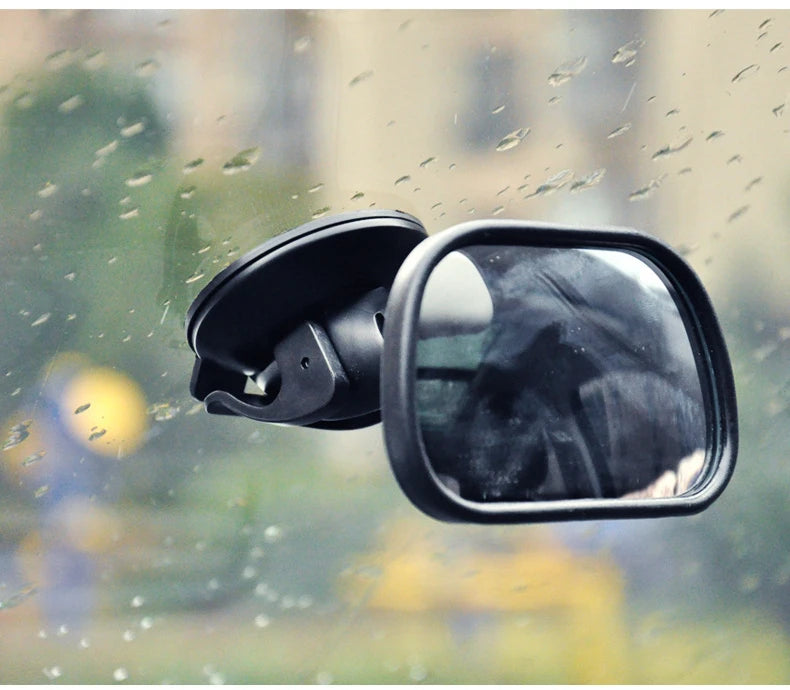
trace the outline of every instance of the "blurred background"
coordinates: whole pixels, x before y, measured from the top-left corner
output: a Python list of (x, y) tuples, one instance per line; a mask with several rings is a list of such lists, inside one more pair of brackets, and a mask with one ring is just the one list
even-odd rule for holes
[[(538, 11), (500, 12), (290, 11), (3, 11), (0, 15), (0, 420), (0, 683), (268, 683), (790, 682), (790, 406), (789, 137), (790, 13), (773, 12)], [(709, 289), (733, 357), (740, 407), (741, 451), (733, 480), (717, 504), (694, 518), (485, 528), (437, 523), (417, 512), (396, 487), (378, 428), (344, 433), (274, 427), (208, 415), (187, 393), (193, 357), (185, 341), (184, 316), (191, 300), (219, 270), (269, 237), (321, 215), (369, 207), (396, 208), (420, 217), (432, 234), (464, 220), (494, 217), (633, 226), (662, 238), (685, 255)]]

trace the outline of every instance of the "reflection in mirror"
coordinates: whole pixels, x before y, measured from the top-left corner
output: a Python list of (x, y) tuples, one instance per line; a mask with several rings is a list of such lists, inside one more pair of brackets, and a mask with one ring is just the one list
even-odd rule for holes
[(680, 495), (692, 490), (703, 472), (706, 444), (706, 417), (698, 370), (684, 320), (669, 289), (652, 266), (634, 254), (619, 250), (478, 245), (448, 254), (429, 275), (421, 305), (417, 351), (417, 412), (426, 453), (433, 471), (449, 491), (475, 502), (515, 502), (577, 498), (644, 498)]

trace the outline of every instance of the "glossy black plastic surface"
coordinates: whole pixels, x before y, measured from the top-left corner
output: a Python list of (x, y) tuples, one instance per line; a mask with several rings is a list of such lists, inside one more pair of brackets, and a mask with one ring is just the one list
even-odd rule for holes
[[(427, 235), (417, 218), (395, 211), (366, 211), (339, 215), (312, 222), (273, 238), (224, 269), (199, 294), (189, 309), (186, 321), (187, 339), (196, 356), (190, 390), (197, 399), (206, 401), (209, 413), (245, 415), (256, 420), (337, 428), (353, 428), (378, 422), (378, 363), (381, 334), (375, 319), (377, 311), (383, 311), (387, 290), (403, 260)], [(258, 377), (277, 362), (278, 395), (266, 396), (244, 392), (249, 380)], [(307, 350), (293, 355), (283, 342)], [(375, 295), (378, 289), (385, 289), (384, 297)]]

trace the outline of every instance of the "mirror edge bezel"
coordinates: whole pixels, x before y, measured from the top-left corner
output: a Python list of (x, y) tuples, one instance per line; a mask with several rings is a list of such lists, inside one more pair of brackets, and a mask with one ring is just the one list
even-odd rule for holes
[[(395, 477), (404, 492), (420, 510), (440, 520), (498, 524), (618, 518), (638, 518), (693, 514), (706, 508), (723, 492), (733, 473), (738, 447), (737, 405), (733, 373), (723, 334), (707, 291), (691, 266), (664, 242), (639, 231), (620, 227), (576, 227), (544, 222), (499, 219), (464, 222), (427, 238), (411, 252), (396, 275), (387, 304), (381, 371), (381, 403), (385, 442)], [(432, 471), (425, 451), (415, 409), (415, 381), (416, 337), (421, 299), (430, 272), (447, 253), (474, 244), (507, 244), (629, 250), (646, 258), (664, 273), (693, 322), (695, 340), (704, 347), (705, 385), (712, 396), (708, 434), (711, 442), (706, 450), (707, 481), (688, 493), (673, 497), (644, 499), (571, 499), (517, 503), (507, 502), (485, 504), (466, 500), (446, 488)]]

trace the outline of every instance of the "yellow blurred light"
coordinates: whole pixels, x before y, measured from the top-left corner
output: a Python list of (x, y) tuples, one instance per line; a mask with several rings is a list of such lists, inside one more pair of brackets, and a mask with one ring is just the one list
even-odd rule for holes
[(66, 386), (60, 402), (62, 417), (65, 425), (76, 441), (92, 452), (106, 457), (121, 457), (135, 451), (142, 443), (148, 425), (146, 400), (140, 388), (129, 376), (107, 367), (92, 367), (77, 374)]

